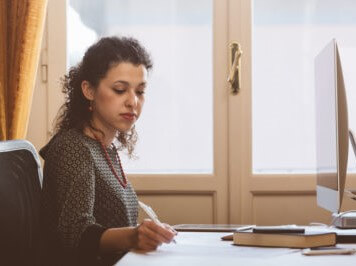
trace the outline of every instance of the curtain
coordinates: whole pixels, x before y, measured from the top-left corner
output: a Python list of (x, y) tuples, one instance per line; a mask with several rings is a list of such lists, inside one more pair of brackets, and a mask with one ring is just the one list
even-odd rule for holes
[(1, 24), (0, 29), (0, 119), (0, 140), (25, 138), (27, 129), (32, 100), (41, 45), (47, 5), (47, 0), (0, 0), (0, 20)]
[(7, 36), (6, 31), (7, 27), (6, 23), (7, 21), (6, 4), (4, 0), (0, 0), (0, 57), (0, 140), (6, 140), (6, 117), (5, 110), (6, 88), (7, 87), (6, 80), (7, 75), (6, 74), (7, 67), (6, 54), (7, 40)]

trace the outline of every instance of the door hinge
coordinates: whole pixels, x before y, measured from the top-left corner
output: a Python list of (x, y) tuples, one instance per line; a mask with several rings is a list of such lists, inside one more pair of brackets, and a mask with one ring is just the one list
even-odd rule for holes
[(40, 66), (41, 75), (41, 79), (43, 83), (47, 83), (48, 81), (48, 66), (47, 61), (48, 63), (47, 56), (47, 49), (42, 49), (41, 53)]

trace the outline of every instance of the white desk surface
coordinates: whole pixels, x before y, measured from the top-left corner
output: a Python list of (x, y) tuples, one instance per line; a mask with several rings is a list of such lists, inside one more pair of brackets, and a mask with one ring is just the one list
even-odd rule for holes
[[(189, 266), (193, 265), (202, 266), (212, 266), (221, 265), (225, 266), (232, 265), (246, 265), (250, 266), (259, 265), (269, 266), (282, 265), (295, 266), (308, 265), (313, 266), (318, 265), (333, 266), (337, 265), (344, 266), (356, 266), (356, 254), (350, 255), (334, 255), (312, 256), (303, 256), (300, 249), (272, 248), (245, 247), (232, 245), (232, 241), (221, 241), (220, 238), (228, 233), (179, 232), (176, 238), (177, 244), (164, 244), (155, 251), (146, 253), (132, 251), (128, 253), (115, 265), (120, 266), (142, 265), (151, 266)], [(344, 246), (356, 248), (356, 244), (338, 244), (339, 247)]]

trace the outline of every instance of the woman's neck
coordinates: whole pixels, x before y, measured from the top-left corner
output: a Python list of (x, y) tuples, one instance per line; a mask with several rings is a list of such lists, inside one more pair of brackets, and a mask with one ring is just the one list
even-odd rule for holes
[(91, 138), (95, 139), (99, 141), (105, 145), (105, 147), (109, 147), (112, 143), (117, 133), (117, 131), (115, 130), (109, 130), (104, 127), (100, 126), (93, 122), (91, 126), (86, 126), (83, 131), (83, 133)]

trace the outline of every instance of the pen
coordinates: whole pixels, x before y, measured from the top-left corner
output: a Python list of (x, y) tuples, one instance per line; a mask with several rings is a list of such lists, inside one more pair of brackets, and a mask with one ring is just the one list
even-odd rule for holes
[[(139, 205), (146, 214), (157, 224), (163, 227), (162, 223), (159, 220), (156, 214), (151, 207), (147, 205), (140, 201), (138, 201)], [(173, 238), (172, 242), (176, 244), (175, 238), (174, 240)]]
[(247, 226), (243, 226), (236, 228), (238, 229), (234, 230), (238, 232), (245, 231), (255, 228), (253, 227), (256, 227), (256, 225), (248, 225)]

